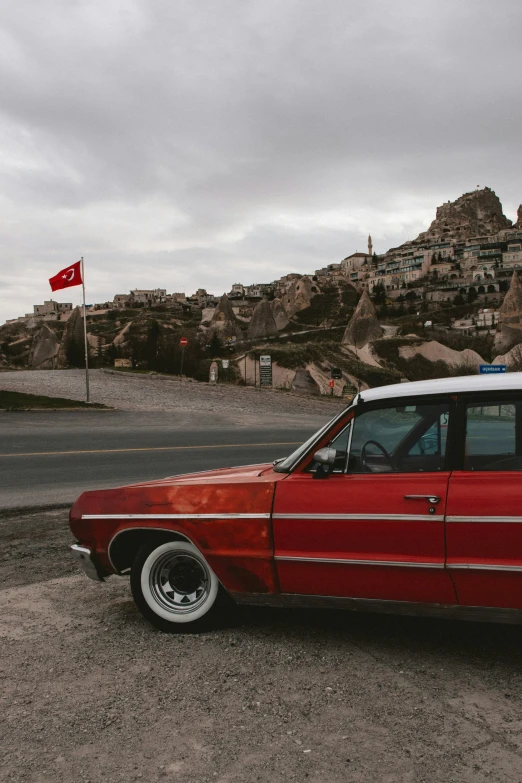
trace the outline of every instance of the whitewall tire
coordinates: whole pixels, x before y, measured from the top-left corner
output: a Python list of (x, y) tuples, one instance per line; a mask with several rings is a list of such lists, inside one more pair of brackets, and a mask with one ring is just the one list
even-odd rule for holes
[(200, 630), (204, 626), (215, 609), (220, 587), (219, 581), (203, 556), (195, 546), (185, 541), (152, 542), (141, 549), (134, 562), (131, 571), (131, 588), (135, 602), (146, 619), (162, 630), (171, 632)]

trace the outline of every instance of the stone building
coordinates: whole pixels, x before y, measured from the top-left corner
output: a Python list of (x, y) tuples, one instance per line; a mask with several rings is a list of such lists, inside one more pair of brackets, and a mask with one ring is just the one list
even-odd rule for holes
[[(59, 320), (61, 315), (72, 312), (73, 307), (71, 303), (58, 303), (53, 300), (49, 300), (40, 305), (33, 305), (33, 316), (39, 318), (50, 320)], [(31, 317), (29, 315), (25, 317)]]

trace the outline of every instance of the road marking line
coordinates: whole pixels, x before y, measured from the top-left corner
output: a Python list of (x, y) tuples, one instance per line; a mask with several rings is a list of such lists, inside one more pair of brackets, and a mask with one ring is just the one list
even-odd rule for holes
[(234, 444), (210, 445), (177, 446), (157, 447), (142, 447), (132, 448), (110, 449), (58, 451), (25, 453), (10, 453), (0, 454), (0, 458), (17, 457), (27, 457), (57, 455), (92, 454), (101, 453), (120, 453), (133, 452), (156, 451), (188, 450), (205, 449), (214, 449), (235, 448), (269, 446), (290, 446), (301, 445), (301, 441), (296, 442), (280, 442), (258, 443)]

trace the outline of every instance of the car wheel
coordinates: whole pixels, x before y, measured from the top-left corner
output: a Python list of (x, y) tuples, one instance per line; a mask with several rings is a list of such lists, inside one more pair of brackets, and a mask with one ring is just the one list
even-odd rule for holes
[(188, 542), (173, 540), (161, 544), (157, 542), (144, 546), (138, 553), (131, 570), (131, 588), (136, 605), (147, 620), (164, 632), (195, 632), (207, 627), (210, 619), (216, 611), (220, 582), (198, 549)]

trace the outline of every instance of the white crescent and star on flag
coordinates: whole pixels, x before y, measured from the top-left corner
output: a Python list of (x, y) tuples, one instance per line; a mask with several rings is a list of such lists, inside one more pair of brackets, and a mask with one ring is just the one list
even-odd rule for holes
[(71, 282), (74, 278), (75, 272), (75, 268), (70, 268), (72, 269), (66, 270), (66, 271), (62, 276), (67, 282)]

